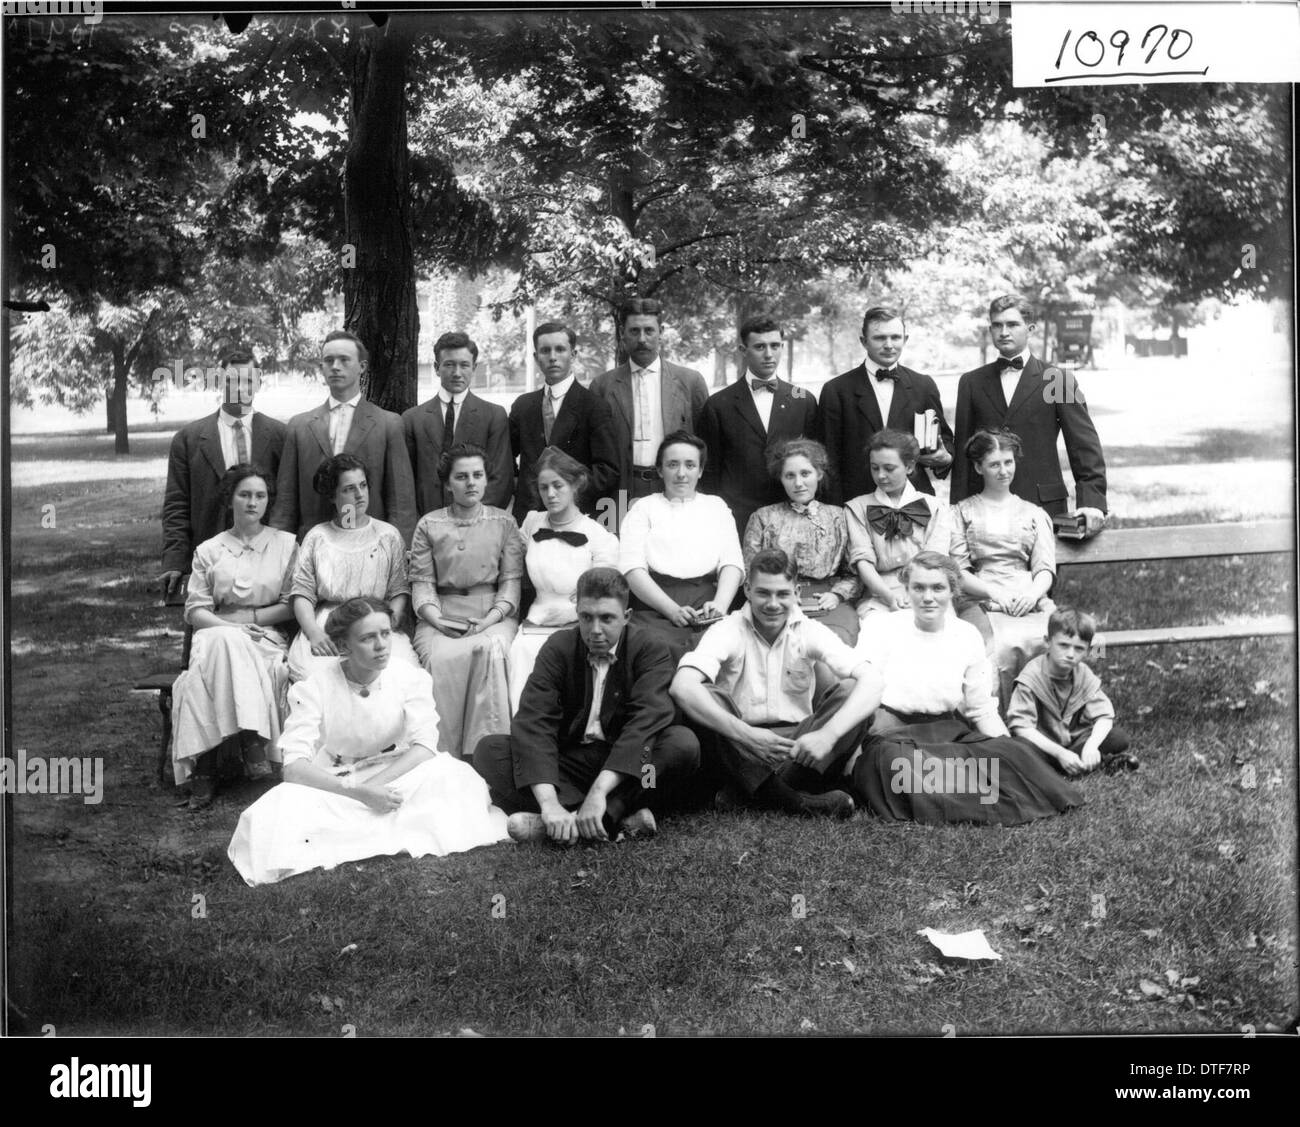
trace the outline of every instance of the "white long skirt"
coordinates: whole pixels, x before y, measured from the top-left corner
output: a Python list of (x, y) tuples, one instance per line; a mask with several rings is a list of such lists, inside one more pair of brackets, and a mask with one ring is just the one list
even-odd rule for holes
[(176, 784), (184, 784), (191, 776), (195, 759), (242, 731), (253, 731), (268, 741), (268, 758), (279, 761), (274, 742), (280, 734), (288, 676), (285, 660), (286, 642), (277, 632), (256, 640), (239, 626), (201, 628), (194, 633), (189, 666), (178, 676), (173, 689), (174, 732), (171, 751)]
[[(229, 858), (249, 886), (268, 884), (318, 868), (329, 870), (340, 864), (378, 856), (408, 853), (413, 857), (461, 852), (507, 839), (505, 813), (491, 804), (487, 785), (468, 764), (442, 753), (416, 766), (390, 783), (404, 798), (398, 810), (378, 814), (355, 798), (288, 781), (274, 787), (242, 813), (228, 850)], [(360, 783), (381, 772), (393, 753), (358, 766), (355, 776)]]

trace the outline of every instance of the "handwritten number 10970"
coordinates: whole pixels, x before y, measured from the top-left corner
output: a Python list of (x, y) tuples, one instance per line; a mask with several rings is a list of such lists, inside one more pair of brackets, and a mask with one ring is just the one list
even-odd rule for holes
[[(1168, 58), (1175, 61), (1182, 59), (1191, 48), (1193, 38), (1190, 32), (1180, 28), (1170, 30), (1167, 25), (1157, 24), (1147, 29), (1137, 49), (1139, 53), (1150, 44), (1150, 48), (1142, 62), (1149, 65), (1163, 43)], [(1073, 56), (1080, 65), (1091, 68), (1101, 65), (1106, 55), (1106, 45), (1094, 31), (1089, 30), (1075, 38)], [(1121, 29), (1110, 34), (1109, 46), (1118, 50), (1114, 65), (1123, 65), (1125, 53), (1132, 41), (1128, 31)], [(1065, 34), (1054, 67), (1059, 70), (1074, 32), (1070, 28)], [(1175, 49), (1181, 46), (1181, 52)]]

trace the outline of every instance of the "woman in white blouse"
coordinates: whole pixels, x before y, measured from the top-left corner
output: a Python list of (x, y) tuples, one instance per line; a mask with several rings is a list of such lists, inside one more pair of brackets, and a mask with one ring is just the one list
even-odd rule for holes
[(577, 508), (590, 478), (586, 468), (559, 448), (547, 447), (537, 461), (537, 486), (545, 510), (528, 513), (519, 532), (524, 546), (524, 565), (534, 598), (509, 650), (509, 683), (512, 715), (518, 708), (522, 692), (542, 645), (551, 634), (577, 622), (577, 577), (593, 567), (616, 567), (619, 559), (619, 542), (616, 536)]
[(394, 619), (393, 656), (416, 667), (420, 663), (404, 630), (410, 599), (405, 543), (396, 527), (368, 515), (369, 477), (364, 463), (356, 456), (344, 453), (325, 460), (312, 478), (315, 492), (332, 500), (335, 517), (310, 529), (304, 537), (287, 591), (300, 631), (288, 653), (290, 681), (299, 681), (337, 656), (337, 649), (323, 627), (330, 612), (349, 599), (363, 597), (382, 600), (388, 604)]
[(658, 449), (656, 465), (664, 484), (663, 492), (634, 501), (620, 528), (619, 570), (624, 573), (632, 593), (633, 620), (658, 631), (668, 642), (675, 659), (694, 646), (700, 629), (727, 614), (744, 578), (743, 555), (730, 508), (721, 498), (696, 492), (708, 453), (704, 441), (680, 429), (667, 435)]
[(383, 602), (359, 597), (332, 611), (324, 627), (339, 655), (290, 689), (291, 712), (280, 741), (284, 781), (242, 813), (227, 854), (248, 885), (272, 883), (310, 870), (380, 855), (440, 856), (503, 840), (507, 837), (505, 813), (491, 805), (487, 786), (469, 765), (437, 750), (438, 722), (429, 675), (418, 667), (390, 662), (393, 637), (391, 609)]
[(215, 788), (215, 749), (237, 736), (248, 774), (255, 778), (268, 775), (267, 756), (275, 757), (274, 742), (280, 732), (283, 690), (288, 681), (285, 660), (287, 642), (282, 627), (293, 618), (281, 588), (292, 569), (297, 546), (293, 535), (262, 524), (274, 494), (274, 479), (253, 464), (241, 463), (226, 471), (219, 486), (224, 507), (233, 513), (232, 527), (199, 545), (194, 554), (185, 611), (186, 620), (195, 630), (188, 667), (175, 682), (173, 700), (174, 731), (172, 755), (176, 784), (191, 783), (189, 807), (197, 811), (211, 804)]
[(1010, 736), (992, 697), (989, 663), (978, 629), (948, 614), (954, 593), (960, 590), (961, 570), (951, 558), (932, 551), (921, 551), (904, 568), (902, 578), (911, 609), (884, 616), (881, 628), (863, 636), (857, 651), (879, 671), (885, 683), (868, 738), (851, 769), (853, 796), (880, 818), (928, 823), (971, 822), (1013, 825), (1058, 813), (1083, 803), (1082, 794), (1027, 744)]

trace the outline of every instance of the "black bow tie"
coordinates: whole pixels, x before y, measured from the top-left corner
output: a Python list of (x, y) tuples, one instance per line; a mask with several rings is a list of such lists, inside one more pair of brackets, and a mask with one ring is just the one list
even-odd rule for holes
[(755, 378), (751, 378), (750, 383), (753, 390), (765, 389), (770, 392), (775, 393), (779, 383), (776, 379), (766, 380)]
[(1003, 370), (1010, 369), (1021, 370), (1024, 366), (1024, 360), (1023, 356), (1018, 356), (1008, 359), (1004, 358), (1000, 360), (1000, 365)]
[(929, 506), (924, 500), (917, 499), (897, 509), (879, 504), (869, 504), (866, 508), (868, 522), (873, 529), (887, 540), (911, 537), (914, 523), (922, 528), (927, 527), (931, 517)]
[(588, 542), (587, 536), (580, 533), (554, 530), (547, 528), (542, 528), (533, 534), (534, 541), (539, 542), (551, 539), (558, 539), (574, 547), (584, 547)]
[(896, 367), (893, 369), (880, 369), (875, 374), (876, 381), (892, 380), (897, 381), (899, 377)]

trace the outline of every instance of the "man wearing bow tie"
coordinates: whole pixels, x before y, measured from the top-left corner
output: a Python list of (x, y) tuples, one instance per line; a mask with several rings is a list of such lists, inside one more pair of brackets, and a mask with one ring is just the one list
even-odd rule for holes
[(990, 304), (990, 335), (1000, 357), (993, 363), (963, 374), (958, 385), (955, 436), (957, 456), (953, 469), (950, 501), (954, 503), (982, 490), (982, 481), (962, 452), (966, 443), (977, 430), (1005, 427), (1020, 437), (1023, 447), (1011, 488), (1013, 493), (1055, 515), (1068, 511), (1068, 494), (1060, 468), (1056, 436), (1064, 434), (1067, 458), (1074, 478), (1076, 511), (1085, 517), (1088, 537), (1100, 531), (1106, 521), (1106, 469), (1100, 441), (1081, 389), (1070, 372), (1046, 366), (1028, 350), (1028, 337), (1035, 327), (1033, 307), (1019, 295), (1005, 295)]
[(916, 416), (932, 409), (939, 423), (940, 448), (920, 454), (909, 480), (920, 493), (934, 494), (927, 468), (938, 478), (945, 477), (953, 461), (953, 434), (946, 420), (936, 384), (931, 377), (902, 366), (899, 361), (908, 337), (903, 317), (895, 307), (879, 306), (865, 311), (861, 340), (868, 356), (864, 362), (827, 382), (821, 390), (819, 409), (832, 475), (827, 499), (839, 505), (876, 489), (865, 451), (873, 435), (886, 428), (913, 434)]
[(662, 480), (655, 465), (658, 447), (664, 436), (680, 429), (696, 433), (699, 416), (710, 394), (700, 372), (665, 361), (661, 355), (662, 312), (659, 302), (647, 299), (632, 299), (621, 311), (620, 340), (630, 360), (596, 377), (590, 391), (606, 400), (613, 418), (619, 458), (618, 488), (624, 491), (628, 501), (662, 491)]
[(513, 513), (520, 526), (529, 511), (543, 509), (537, 484), (537, 461), (548, 446), (557, 447), (589, 470), (590, 479), (581, 501), (581, 510), (589, 515), (595, 513), (597, 501), (617, 486), (618, 458), (610, 409), (604, 400), (581, 385), (570, 372), (576, 349), (576, 333), (561, 322), (548, 322), (536, 327), (533, 334), (535, 360), (544, 380), (543, 388), (517, 396), (509, 411), (509, 429), (512, 454), (518, 461), (518, 478)]
[(821, 439), (817, 403), (813, 394), (776, 377), (784, 342), (780, 326), (771, 316), (761, 315), (747, 319), (739, 329), (739, 339), (747, 370), (740, 380), (709, 397), (700, 416), (699, 434), (708, 448), (700, 490), (720, 495), (732, 511), (742, 538), (750, 516), (760, 507), (785, 500), (784, 488), (767, 474), (765, 451), (771, 444), (799, 437)]
[(331, 396), (319, 407), (296, 415), (289, 421), (278, 478), (276, 503), (269, 524), (294, 533), (300, 540), (311, 527), (333, 517), (333, 503), (315, 492), (312, 480), (322, 462), (340, 452), (356, 455), (367, 467), (369, 486), (368, 515), (396, 526), (409, 545), (417, 519), (412, 471), (400, 417), (369, 402), (361, 393), (360, 381), (368, 366), (368, 350), (354, 334), (340, 329), (327, 335), (322, 347), (321, 365)]

